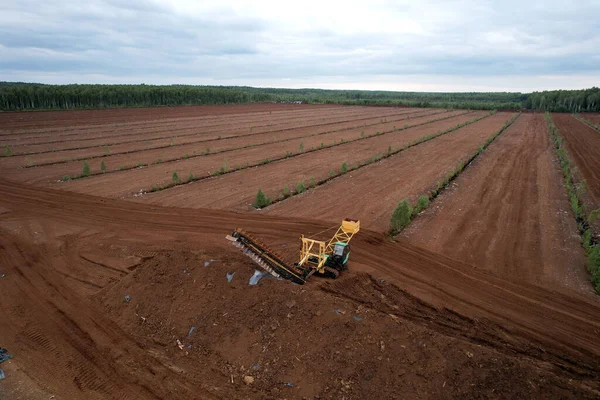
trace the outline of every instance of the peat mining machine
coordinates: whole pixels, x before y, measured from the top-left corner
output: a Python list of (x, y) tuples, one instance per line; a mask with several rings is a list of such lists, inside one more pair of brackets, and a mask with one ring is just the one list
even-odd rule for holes
[(316, 274), (335, 279), (339, 276), (340, 272), (346, 270), (350, 253), (349, 243), (353, 237), (360, 229), (360, 222), (356, 220), (344, 219), (332, 238), (326, 242), (301, 236), (301, 245), (299, 257), (299, 261), (293, 264), (285, 262), (283, 258), (255, 237), (239, 228), (225, 238), (231, 242), (263, 269), (278, 278), (288, 279), (297, 284), (304, 284), (311, 275)]

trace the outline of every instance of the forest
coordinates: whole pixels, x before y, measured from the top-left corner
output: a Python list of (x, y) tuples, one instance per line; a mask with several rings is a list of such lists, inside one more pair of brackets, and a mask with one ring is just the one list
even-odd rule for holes
[(581, 90), (559, 90), (528, 93), (508, 92), (469, 92), (461, 93), (411, 92), (351, 90), (300, 89), (259, 88), (240, 86), (144, 85), (98, 85), (87, 84), (53, 85), (13, 82), (0, 82), (0, 110), (4, 111), (133, 107), (244, 103), (255, 102), (273, 102), (300, 101), (308, 103), (331, 103), (349, 105), (394, 105), (403, 106), (489, 110), (494, 109), (522, 109), (559, 112), (600, 112), (600, 88), (595, 87)]

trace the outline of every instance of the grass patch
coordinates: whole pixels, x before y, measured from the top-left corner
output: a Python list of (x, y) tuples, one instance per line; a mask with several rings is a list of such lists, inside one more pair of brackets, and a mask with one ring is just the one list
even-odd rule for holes
[(559, 160), (559, 164), (563, 174), (565, 187), (571, 207), (577, 222), (578, 227), (582, 240), (582, 245), (586, 253), (587, 264), (591, 277), (591, 282), (596, 292), (600, 293), (600, 245), (594, 238), (591, 225), (598, 217), (600, 210), (593, 210), (588, 215), (582, 199), (585, 193), (585, 182), (575, 183), (573, 176), (573, 168), (571, 167), (570, 158), (564, 145), (564, 139), (555, 125), (549, 112), (545, 112), (545, 116), (551, 137)]
[(306, 186), (303, 181), (299, 181), (296, 186), (296, 190), (297, 194), (300, 194), (306, 191)]
[(106, 162), (102, 161), (100, 167), (101, 171), (104, 172), (105, 172), (107, 168), (105, 163)]
[(177, 172), (175, 172), (177, 171), (173, 172), (172, 177), (172, 181), (175, 183), (180, 183), (181, 181), (180, 177), (179, 177)]

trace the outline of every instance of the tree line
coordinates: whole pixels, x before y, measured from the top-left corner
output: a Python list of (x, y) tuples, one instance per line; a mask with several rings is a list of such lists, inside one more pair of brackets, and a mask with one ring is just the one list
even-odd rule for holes
[(600, 112), (600, 88), (593, 87), (589, 89), (579, 90), (563, 90), (536, 92), (531, 93), (524, 102), (524, 108), (528, 109), (539, 110), (554, 112)]
[(6, 111), (48, 109), (68, 109), (188, 105), (291, 101), (302, 101), (308, 103), (326, 103), (352, 105), (388, 105), (422, 107), (473, 109), (524, 109), (559, 112), (600, 112), (600, 89), (595, 87), (590, 89), (546, 91), (527, 94), (516, 92), (479, 92), (457, 93), (409, 92), (349, 90), (259, 88), (240, 86), (147, 85), (50, 85), (16, 82), (0, 82), (0, 110)]
[(183, 86), (125, 85), (68, 85), (16, 84), (5, 84), (0, 84), (0, 110), (67, 109), (122, 107), (163, 106), (208, 104), (245, 103), (249, 101), (248, 95), (242, 91), (217, 87)]

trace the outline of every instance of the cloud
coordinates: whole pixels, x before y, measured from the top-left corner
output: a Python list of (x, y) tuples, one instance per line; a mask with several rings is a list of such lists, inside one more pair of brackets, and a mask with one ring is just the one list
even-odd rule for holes
[[(494, 91), (516, 86), (525, 91), (538, 89), (549, 84), (568, 88), (574, 81), (590, 87), (600, 82), (600, 33), (595, 16), (600, 15), (600, 3), (577, 1), (568, 4), (547, 2), (453, 0), (409, 2), (377, 0), (369, 2), (312, 0), (300, 2), (261, 1), (214, 1), (172, 0), (164, 2), (146, 0), (32, 1), (11, 2), (0, 0), (0, 80), (39, 81), (50, 83), (95, 83), (122, 82), (216, 84), (243, 84), (263, 86), (335, 86), (377, 88), (386, 81), (413, 87), (417, 80), (425, 90), (432, 90), (430, 82), (437, 82), (437, 91), (463, 81), (464, 90), (489, 86), (482, 83), (488, 78)], [(562, 78), (547, 80), (549, 76)]]

